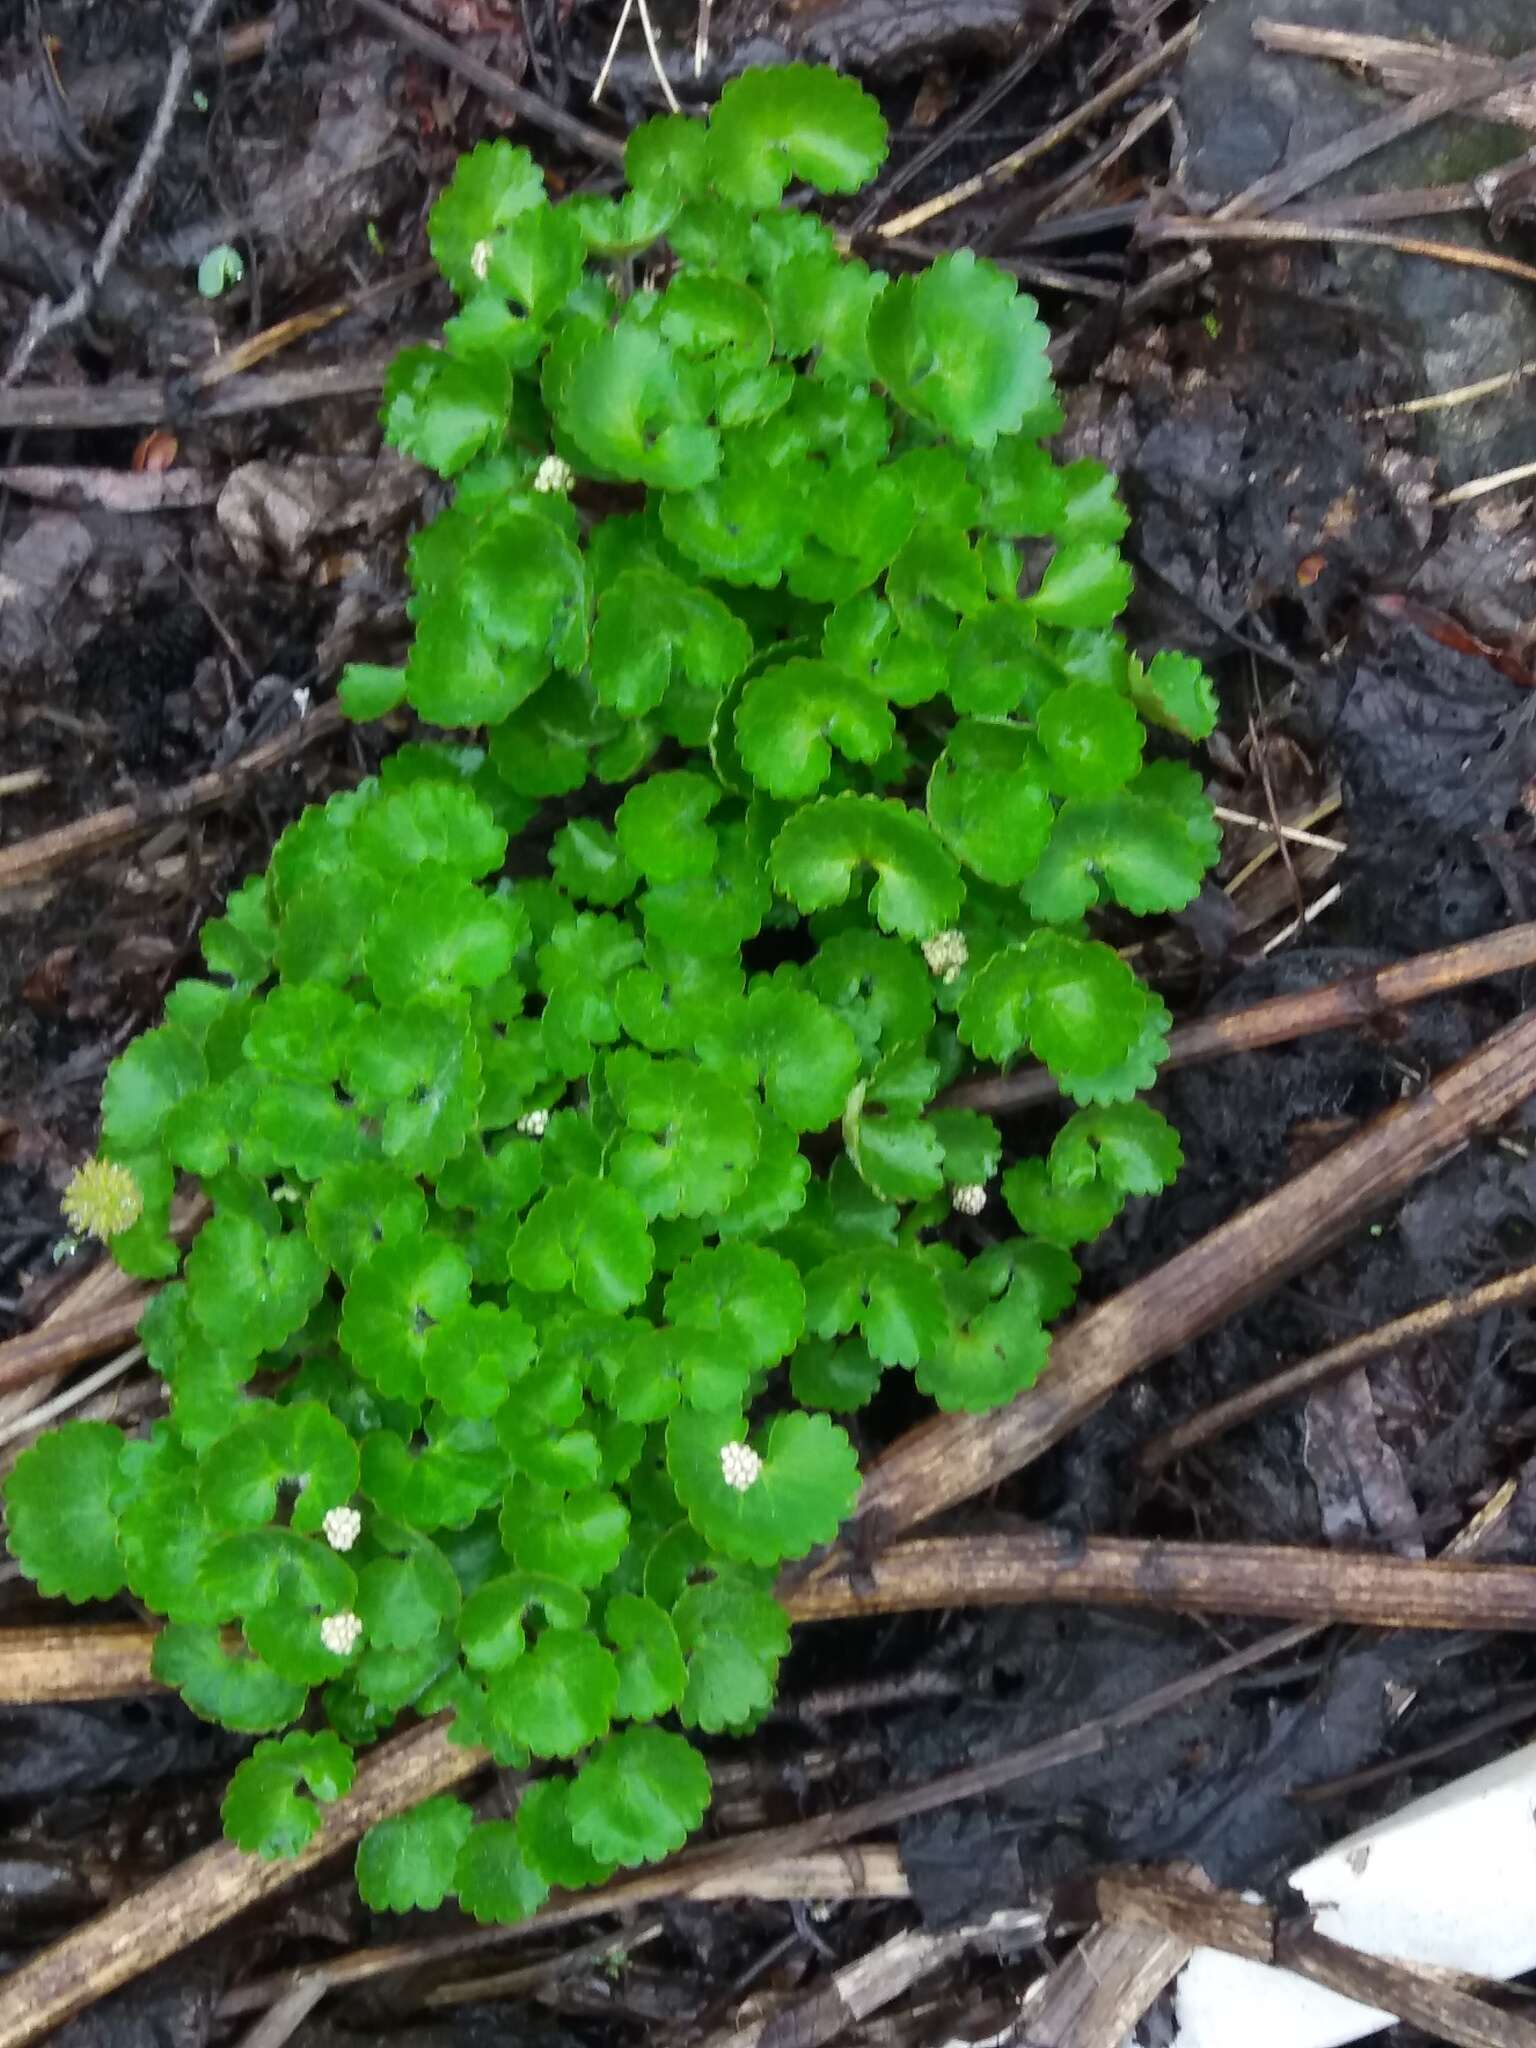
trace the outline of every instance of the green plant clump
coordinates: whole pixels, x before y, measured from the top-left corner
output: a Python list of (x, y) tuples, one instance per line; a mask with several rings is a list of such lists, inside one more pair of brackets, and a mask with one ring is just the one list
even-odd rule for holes
[[(788, 1637), (774, 1569), (834, 1537), (858, 1492), (856, 1453), (837, 1421), (902, 1371), (944, 1410), (986, 1410), (1035, 1380), (1078, 1276), (1070, 1251), (1178, 1169), (1177, 1138), (1136, 1096), (1155, 1076), (1168, 1013), (1085, 920), (1099, 903), (1147, 914), (1185, 906), (1217, 851), (1210, 811), (1191, 767), (1143, 756), (1148, 724), (1197, 739), (1213, 725), (1211, 686), (1193, 660), (1133, 657), (1113, 624), (1131, 589), (1114, 480), (1091, 461), (1058, 466), (1041, 443), (1061, 424), (1036, 308), (1002, 272), (964, 251), (897, 278), (845, 259), (822, 221), (780, 205), (789, 180), (848, 194), (875, 174), (887, 145), (877, 106), (848, 78), (794, 66), (731, 83), (710, 117), (651, 120), (627, 144), (628, 192), (550, 204), (531, 156), (501, 140), (474, 149), (431, 214), (431, 248), (461, 302), (440, 347), (406, 350), (385, 392), (388, 439), (454, 483), (453, 501), (412, 544), (414, 641), (403, 669), (351, 668), (342, 701), (360, 719), (404, 704), (456, 737), (400, 747), (375, 778), (305, 813), (202, 937), (208, 977), (184, 981), (105, 1083), (103, 1178), (122, 1266), (163, 1284), (141, 1325), (170, 1413), (143, 1436), (78, 1422), (41, 1438), (7, 1488), (11, 1550), (44, 1592), (83, 1602), (129, 1590), (165, 1621), (154, 1668), (203, 1717), (268, 1738), (236, 1772), (223, 1812), (232, 1839), (265, 1858), (297, 1853), (352, 1781), (353, 1756), (405, 1713), (451, 1712), (453, 1739), (542, 1772), (509, 1822), (439, 1797), (370, 1830), (356, 1860), (365, 1901), (515, 1920), (547, 1895), (677, 1850), (707, 1809), (710, 1774), (690, 1737), (749, 1729), (769, 1704)], [(997, 1127), (936, 1099), (969, 1069), (1031, 1053), (1077, 1105), (1046, 1155), (1001, 1168)], [(195, 1175), (212, 1206), (183, 1263), (167, 1226), (177, 1177)]]

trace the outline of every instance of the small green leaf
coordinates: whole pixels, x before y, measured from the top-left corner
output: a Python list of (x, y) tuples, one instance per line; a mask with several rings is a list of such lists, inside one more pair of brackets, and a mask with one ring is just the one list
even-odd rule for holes
[(494, 1820), (475, 1823), (459, 1849), (452, 1882), (462, 1908), (481, 1924), (512, 1925), (532, 1915), (549, 1895), (550, 1884), (532, 1867), (525, 1854), (517, 1821)]
[(349, 663), (338, 681), (337, 696), (346, 717), (355, 722), (366, 722), (383, 717), (401, 702), (405, 694), (406, 678), (404, 669), (383, 667), (374, 663)]
[(954, 922), (965, 894), (956, 865), (927, 824), (896, 801), (844, 794), (819, 800), (794, 813), (773, 843), (769, 861), (776, 888), (807, 914), (844, 902), (853, 888), (855, 874), (867, 864), (877, 876), (869, 902), (881, 927), (905, 937), (926, 938)]
[(409, 1649), (432, 1639), (457, 1616), (460, 1600), (458, 1580), (443, 1554), (425, 1538), (415, 1537), (400, 1555), (376, 1558), (363, 1566), (358, 1576), (356, 1606), (370, 1644), (380, 1649)]
[(679, 1408), (667, 1424), (667, 1469), (691, 1522), (710, 1545), (732, 1558), (766, 1567), (805, 1554), (819, 1544), (831, 1541), (856, 1501), (859, 1484), (858, 1461), (846, 1434), (824, 1415), (793, 1412), (779, 1416), (768, 1429), (755, 1479), (740, 1490), (728, 1482), (722, 1461), (722, 1449), (741, 1440), (744, 1426), (738, 1417)]
[(1205, 874), (1220, 856), (1221, 833), (1194, 772), (1178, 763), (1158, 761), (1142, 771), (1128, 787), (1102, 799), (1070, 798), (1061, 808), (1045, 852), (1026, 885), (1026, 900), (1032, 915), (1054, 922), (1072, 922), (1105, 897), (1140, 915), (1183, 908), (1199, 893)]
[(1038, 590), (1025, 601), (1036, 618), (1049, 625), (1084, 628), (1107, 626), (1124, 610), (1134, 587), (1133, 575), (1114, 544), (1101, 540), (1065, 541), (1052, 557)]
[(699, 1050), (706, 1063), (724, 1066), (735, 1060), (762, 1085), (769, 1109), (793, 1131), (821, 1130), (840, 1113), (859, 1069), (859, 1045), (848, 1023), (809, 993), (777, 983), (759, 983), (741, 1005), (720, 1007), (718, 1025), (700, 1032)]
[(687, 1686), (679, 1713), (683, 1724), (712, 1734), (749, 1724), (772, 1703), (779, 1664), (789, 1647), (790, 1633), (787, 1614), (772, 1595), (741, 1576), (723, 1576), (685, 1589), (673, 1610), (676, 1638), (687, 1660)]
[(618, 1593), (608, 1603), (604, 1616), (604, 1633), (615, 1649), (620, 1677), (615, 1713), (624, 1720), (639, 1721), (654, 1719), (678, 1706), (683, 1697), (688, 1675), (672, 1618), (655, 1602), (630, 1593)]
[(938, 1277), (915, 1250), (873, 1246), (838, 1254), (815, 1267), (806, 1277), (807, 1327), (819, 1337), (827, 1338), (859, 1328), (871, 1354), (881, 1365), (913, 1367), (941, 1341), (949, 1322)]
[(1130, 690), (1137, 709), (1148, 722), (1195, 742), (1208, 738), (1215, 727), (1219, 708), (1214, 686), (1198, 659), (1164, 649), (1144, 668), (1133, 660), (1130, 672)]
[(612, 1655), (589, 1635), (553, 1627), (545, 1632), (529, 1650), (494, 1676), (491, 1691), (499, 1719), (536, 1757), (570, 1757), (580, 1752), (606, 1732), (615, 1712), (619, 1682), (618, 1667)]
[(757, 1153), (758, 1129), (753, 1107), (721, 1079), (681, 1060), (657, 1060), (628, 1046), (607, 1060), (607, 1079), (617, 1111), (628, 1128), (613, 1144), (606, 1167), (613, 1184), (631, 1194), (646, 1217), (704, 1216), (728, 1206), (743, 1190)]
[(1050, 836), (1054, 814), (1047, 786), (1048, 768), (1040, 749), (1026, 731), (1010, 723), (964, 720), (955, 726), (931, 774), (927, 792), (928, 815), (952, 852), (986, 880), (1005, 886), (1018, 885), (1037, 864)]
[(848, 759), (866, 764), (876, 761), (891, 745), (895, 728), (890, 709), (857, 679), (827, 663), (796, 659), (763, 670), (747, 684), (735, 718), (740, 757), (756, 783), (778, 798), (804, 798), (822, 786), (831, 770), (833, 746)]
[(653, 775), (628, 792), (615, 817), (615, 832), (626, 859), (651, 883), (667, 884), (709, 874), (715, 863), (718, 843), (715, 831), (705, 822), (720, 797), (719, 787), (710, 778), (686, 770)]
[(1114, 689), (1077, 682), (1048, 695), (1037, 714), (1037, 731), (1048, 760), (1051, 786), (1067, 797), (1102, 797), (1122, 788), (1139, 770), (1145, 734), (1131, 702)]
[(628, 320), (588, 340), (576, 355), (555, 402), (557, 422), (574, 443), (611, 475), (671, 492), (693, 491), (714, 476), (719, 464), (719, 435), (704, 422), (704, 400), (684, 373), (686, 367), (660, 337)]
[(681, 1736), (643, 1726), (609, 1739), (578, 1773), (568, 1795), (572, 1837), (602, 1863), (623, 1866), (657, 1862), (681, 1848), (708, 1808), (711, 1793), (710, 1774), (703, 1758)]
[(9, 1550), (24, 1573), (49, 1597), (63, 1597), (76, 1604), (110, 1597), (123, 1589), (125, 1574), (113, 1504), (124, 1441), (120, 1431), (107, 1423), (70, 1421), (38, 1437), (18, 1458), (4, 1488)]
[(243, 280), (245, 269), (243, 258), (233, 246), (227, 243), (220, 243), (208, 250), (199, 263), (197, 274), (197, 288), (202, 297), (215, 300)]
[(504, 1404), (511, 1388), (533, 1359), (536, 1347), (535, 1331), (516, 1310), (484, 1302), (454, 1308), (427, 1333), (421, 1361), (427, 1393), (453, 1415), (476, 1418), (492, 1416)]
[(201, 1718), (240, 1732), (263, 1733), (290, 1724), (302, 1713), (308, 1696), (308, 1686), (282, 1678), (257, 1656), (242, 1647), (226, 1648), (219, 1627), (171, 1624), (157, 1636), (152, 1656), (152, 1676), (178, 1691), (188, 1707)]
[(1011, 1288), (1006, 1295), (968, 1313), (957, 1303), (957, 1315), (943, 1343), (920, 1363), (916, 1372), (917, 1385), (947, 1412), (985, 1412), (1011, 1399), (1038, 1378), (1048, 1360), (1049, 1338), (1041, 1326), (1029, 1291)]
[(433, 258), (461, 299), (473, 297), (483, 283), (493, 241), (532, 211), (547, 206), (542, 176), (528, 150), (501, 138), (484, 141), (459, 158), (452, 180), (434, 203), (429, 220), (429, 240)]
[(316, 1800), (329, 1805), (350, 1790), (354, 1774), (353, 1754), (335, 1734), (326, 1731), (314, 1734), (297, 1733), (258, 1743), (253, 1753), (236, 1767), (220, 1809), (226, 1836), (244, 1850), (270, 1861), (292, 1857), (308, 1844), (322, 1823)]
[(1051, 382), (1046, 329), (1035, 319), (1035, 303), (1017, 290), (1015, 280), (967, 250), (941, 257), (918, 275), (898, 278), (872, 306), (869, 323), (870, 352), (877, 373), (897, 401), (914, 416), (964, 445), (990, 449), (999, 434), (1017, 433), (1026, 421), (1051, 403)]
[(428, 1342), (436, 1327), (468, 1303), (471, 1269), (460, 1247), (427, 1231), (413, 1241), (379, 1246), (357, 1265), (347, 1292), (340, 1327), (340, 1345), (365, 1379), (387, 1397), (419, 1403), (427, 1392), (426, 1357)]
[(613, 1865), (599, 1861), (573, 1837), (570, 1818), (571, 1779), (551, 1776), (543, 1778), (526, 1788), (518, 1805), (516, 1821), (520, 1846), (529, 1865), (550, 1884), (570, 1891), (602, 1884), (612, 1873)]
[(588, 1599), (578, 1588), (562, 1578), (516, 1571), (489, 1580), (468, 1597), (459, 1618), (459, 1635), (468, 1664), (476, 1670), (494, 1672), (509, 1666), (524, 1654), (527, 1647), (525, 1621), (530, 1609), (537, 1608), (544, 1621), (552, 1628), (579, 1630), (588, 1618)]
[(887, 153), (887, 128), (876, 101), (851, 78), (826, 68), (792, 64), (749, 71), (727, 83), (709, 116), (706, 162), (716, 188), (725, 198), (758, 211), (776, 206), (791, 178), (801, 178), (821, 192), (852, 193), (876, 174)]
[(665, 1290), (666, 1315), (682, 1329), (703, 1333), (715, 1341), (723, 1357), (756, 1370), (772, 1365), (788, 1354), (804, 1329), (805, 1297), (799, 1276), (790, 1262), (766, 1247), (730, 1244), (702, 1250), (677, 1268)]
[(557, 1577), (583, 1587), (600, 1585), (615, 1569), (629, 1539), (630, 1513), (612, 1491), (588, 1487), (565, 1495), (540, 1496), (533, 1488), (514, 1487), (507, 1495), (501, 1519), (503, 1546), (523, 1572), (538, 1577)]
[(492, 358), (464, 360), (430, 347), (406, 348), (395, 357), (386, 376), (382, 417), (386, 440), (446, 478), (455, 475), (506, 431), (511, 395), (506, 371)]
[(457, 1859), (475, 1824), (467, 1806), (449, 1796), (430, 1798), (403, 1814), (376, 1823), (361, 1837), (355, 1861), (356, 1886), (365, 1904), (376, 1911), (432, 1910), (441, 1905), (454, 1889)]
[(531, 1210), (512, 1244), (511, 1277), (539, 1292), (558, 1292), (569, 1286), (587, 1307), (608, 1313), (630, 1307), (643, 1298), (653, 1270), (654, 1253), (642, 1209), (623, 1188), (581, 1174), (547, 1192)]

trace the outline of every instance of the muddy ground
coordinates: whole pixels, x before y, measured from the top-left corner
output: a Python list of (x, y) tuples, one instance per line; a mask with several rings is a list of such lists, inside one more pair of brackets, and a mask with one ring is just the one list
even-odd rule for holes
[[(1219, 801), (1241, 814), (1307, 819), (1340, 844), (1253, 864), (1266, 836), (1233, 825), (1221, 871), (1198, 905), (1155, 939), (1150, 965), (1180, 1016), (1240, 1007), (1536, 916), (1533, 527), (1518, 490), (1442, 508), (1444, 446), (1400, 403), (1451, 381), (1427, 371), (1419, 336), (1327, 251), (1219, 245), (1203, 272), (1135, 228), (1174, 195), (1199, 105), (1177, 104), (1099, 173), (1093, 162), (1180, 75), (1175, 63), (1018, 179), (925, 229), (929, 249), (970, 241), (1019, 269), (1057, 334), (1072, 446), (1113, 463), (1135, 511), (1136, 640), (1202, 652), (1222, 687), (1224, 722), (1201, 764)], [(426, 211), (464, 145), (509, 126), (567, 187), (603, 183), (603, 166), (528, 126), (343, 0), (281, 0), (268, 15), (225, 6), (222, 49), (205, 46), (137, 231), (86, 323), (48, 342), (0, 408), (3, 463), (90, 467), (136, 478), (148, 509), (52, 503), (0, 486), (0, 850), (217, 768), (326, 700), (346, 659), (396, 659), (404, 640), (402, 549), (433, 491), (381, 448), (368, 388), (211, 413), (197, 374), (290, 315), (352, 304), (262, 371), (358, 370), (441, 322), (444, 288), (420, 279)], [(1536, 1658), (1521, 1637), (1330, 1634), (1095, 1758), (901, 1827), (913, 1903), (672, 1907), (622, 1967), (580, 1959), (531, 1993), (432, 2010), (441, 1971), (334, 1996), (287, 2037), (296, 2042), (685, 2042), (728, 2023), (744, 1999), (786, 1998), (913, 1923), (947, 1927), (1104, 1864), (1195, 1859), (1218, 1883), (1270, 1887), (1305, 1852), (1511, 1746), (1521, 1699), (1536, 1720)], [(1470, 1146), (1330, 1257), (1124, 1391), (1089, 1427), (951, 1529), (1045, 1520), (1079, 1533), (1438, 1550), (1529, 1457), (1536, 1425), (1530, 1323), (1516, 1311), (1443, 1333), (1140, 1480), (1131, 1460), (1148, 1436), (1293, 1357), (1531, 1259), (1536, 1236), (1536, 1118)], [(45, 866), (0, 895), (0, 1337), (32, 1327), (86, 1261), (59, 1252), (58, 1188), (92, 1141), (102, 1072), (192, 960), (199, 923), (306, 802), (365, 773), (388, 737), (334, 730), (193, 816), (183, 805), (105, 856)], [(792, 1817), (1019, 1746), (1116, 1707), (1257, 1634), (1257, 1626), (1047, 1609), (914, 1617), (804, 1632), (772, 1720), (732, 1754), (731, 1826)], [(243, 1746), (161, 1700), (0, 1711), (0, 1960), (13, 1962), (214, 1837), (224, 1773)], [(1091, 1295), (1144, 1273), (1453, 1062), (1520, 1011), (1527, 989), (1509, 976), (1396, 1014), (1383, 1026), (1234, 1057), (1166, 1078), (1158, 1097), (1183, 1133), (1187, 1172), (1091, 1253)], [(67, 289), (138, 155), (183, 10), (165, 0), (0, 0), (0, 355), (8, 355), (36, 295)], [(1045, 0), (719, 0), (701, 102), (736, 63), (803, 53), (855, 69), (883, 96), (905, 166), (1053, 27)], [(398, 1936), (362, 1911), (343, 1876), (306, 1884), (78, 2021), (57, 2038), (119, 2048), (241, 2039), (229, 2002), (255, 1975)], [(586, 105), (617, 11), (604, 0), (423, 0), (418, 12), (461, 50), (615, 136), (658, 104), (640, 40), (627, 39), (602, 112)], [(1188, 9), (1087, 4), (1023, 79), (903, 188), (902, 205), (939, 193), (1064, 117), (1178, 29)], [(954, 1962), (884, 2014), (878, 2038), (913, 2042), (997, 2029), (1061, 1945)], [(241, 252), (244, 281), (215, 300), (198, 295), (196, 265), (218, 243)], [(46, 1612), (13, 1573), (0, 1586), (0, 1627)], [(664, 47), (692, 45), (692, 8), (656, 8)], [(1330, 1783), (1395, 1757), (1403, 1768), (1358, 1789)], [(1531, 1561), (1536, 1530), (1520, 1511), (1507, 1554)], [(871, 1447), (912, 1419), (893, 1408), (870, 1419)], [(1516, 211), (1501, 248), (1536, 256)], [(1050, 1129), (1048, 1110), (1017, 1120), (1021, 1142)], [(1420, 1765), (1417, 1752), (1459, 1734), (1453, 1754)], [(147, 377), (161, 396), (112, 404)]]

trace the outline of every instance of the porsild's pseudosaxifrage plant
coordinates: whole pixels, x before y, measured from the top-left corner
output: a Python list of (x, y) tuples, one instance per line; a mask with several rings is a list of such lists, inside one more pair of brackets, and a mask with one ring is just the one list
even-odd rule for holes
[[(1136, 1096), (1155, 1076), (1167, 1011), (1083, 921), (1101, 901), (1146, 914), (1187, 904), (1218, 846), (1196, 772), (1144, 754), (1147, 724), (1201, 738), (1215, 707), (1198, 663), (1165, 653), (1143, 667), (1113, 626), (1130, 592), (1114, 480), (1093, 462), (1058, 466), (1041, 444), (1059, 425), (1041, 324), (1010, 278), (964, 251), (897, 278), (844, 259), (823, 222), (780, 204), (789, 179), (843, 195), (876, 173), (887, 139), (876, 105), (847, 77), (794, 65), (729, 84), (710, 117), (651, 120), (627, 144), (628, 193), (550, 203), (530, 155), (502, 140), (468, 154), (431, 215), (431, 248), (461, 302), (438, 347), (405, 351), (385, 392), (388, 439), (455, 483), (452, 503), (411, 545), (414, 639), (403, 670), (353, 667), (341, 682), (347, 712), (368, 719), (402, 703), (455, 738), (400, 747), (375, 778), (305, 813), (202, 937), (208, 978), (184, 981), (107, 1078), (101, 1150), (67, 1204), (132, 1273), (164, 1281), (141, 1326), (170, 1414), (141, 1435), (90, 1422), (58, 1427), (21, 1458), (6, 1491), (12, 1552), (45, 1593), (85, 1602), (130, 1589), (164, 1621), (154, 1668), (201, 1716), (270, 1738), (235, 1773), (223, 1810), (231, 1838), (266, 1858), (296, 1853), (352, 1778), (353, 1756), (405, 1713), (452, 1712), (454, 1738), (539, 1773), (509, 1822), (436, 1797), (364, 1837), (356, 1875), (372, 1906), (461, 1905), (491, 1922), (678, 1848), (706, 1811), (710, 1774), (689, 1736), (747, 1729), (769, 1704), (788, 1635), (773, 1570), (835, 1536), (859, 1485), (843, 1414), (900, 1369), (943, 1409), (987, 1409), (1034, 1380), (1078, 1276), (1070, 1251), (1177, 1170), (1176, 1137)], [(1001, 1166), (995, 1125), (935, 1101), (967, 1069), (1029, 1052), (1077, 1105), (1047, 1153), (1001, 1175), (995, 1238), (973, 1227)], [(195, 1175), (213, 1206), (183, 1262), (167, 1228), (176, 1177)]]

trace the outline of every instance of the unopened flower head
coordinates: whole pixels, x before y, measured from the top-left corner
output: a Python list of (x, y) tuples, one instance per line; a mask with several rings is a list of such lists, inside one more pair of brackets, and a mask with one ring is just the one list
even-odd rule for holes
[(559, 456), (551, 454), (542, 460), (534, 476), (532, 488), (535, 493), (568, 493), (574, 484), (575, 474), (570, 465)]
[(523, 1135), (536, 1139), (543, 1138), (548, 1128), (551, 1113), (546, 1109), (540, 1108), (526, 1112), (517, 1118), (515, 1126), (516, 1130)]
[(363, 1629), (361, 1619), (350, 1610), (323, 1617), (320, 1624), (320, 1634), (323, 1647), (333, 1655), (345, 1657), (351, 1654), (362, 1635)]
[(115, 1162), (95, 1157), (77, 1169), (63, 1191), (60, 1206), (71, 1231), (77, 1236), (93, 1236), (105, 1242), (138, 1222), (143, 1210), (143, 1194), (131, 1170)]
[(487, 239), (480, 239), (473, 247), (470, 258), (470, 267), (477, 280), (484, 282), (487, 277), (493, 251), (491, 242)]
[(750, 1446), (736, 1442), (728, 1442), (721, 1447), (720, 1456), (722, 1474), (726, 1484), (738, 1492), (745, 1492), (755, 1483), (762, 1469), (762, 1460)]
[(974, 1217), (982, 1214), (987, 1202), (987, 1189), (984, 1183), (958, 1185), (951, 1189), (951, 1204), (954, 1211), (963, 1216)]
[(950, 928), (922, 942), (922, 952), (931, 972), (947, 983), (953, 982), (968, 963), (970, 950), (963, 932)]
[(362, 1517), (358, 1510), (349, 1506), (341, 1506), (330, 1509), (323, 1519), (322, 1529), (327, 1543), (338, 1552), (350, 1551), (361, 1533)]

